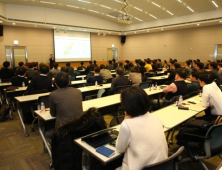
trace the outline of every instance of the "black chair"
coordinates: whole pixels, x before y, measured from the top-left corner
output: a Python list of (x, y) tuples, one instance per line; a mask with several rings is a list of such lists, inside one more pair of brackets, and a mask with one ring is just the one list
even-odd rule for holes
[(117, 86), (114, 91), (116, 95), (117, 94), (120, 94), (122, 90), (126, 89), (132, 86), (130, 85), (126, 85), (124, 86)]
[(199, 94), (199, 91), (194, 91), (189, 94), (189, 98), (195, 96)]
[(109, 125), (109, 127), (112, 127), (116, 125), (121, 124), (125, 117), (125, 115), (122, 115), (118, 116), (113, 117), (113, 119), (112, 119)]
[[(195, 147), (196, 148), (193, 148), (194, 144), (194, 142), (187, 142), (187, 144), (185, 144), (185, 147), (188, 151), (190, 158), (186, 158), (181, 161), (182, 162), (192, 160), (196, 162), (200, 162), (202, 166), (203, 166), (205, 170), (209, 170), (208, 169), (202, 160), (204, 159), (208, 159), (209, 158), (218, 155), (222, 160), (222, 154), (221, 156), (222, 148), (222, 133), (221, 135), (222, 129), (222, 124), (216, 124), (218, 125), (214, 125), (209, 128), (205, 136), (196, 135), (188, 133), (184, 133), (187, 137), (196, 139), (197, 142), (196, 142), (195, 146), (199, 146), (199, 148)], [(199, 142), (201, 141), (203, 141), (204, 142)]]
[(106, 83), (111, 83), (113, 78), (110, 78), (106, 80)]
[(180, 155), (184, 149), (184, 148), (182, 145), (177, 151), (177, 152), (172, 155), (165, 160), (162, 161), (151, 165), (146, 166), (141, 170), (178, 170), (178, 164), (180, 161)]

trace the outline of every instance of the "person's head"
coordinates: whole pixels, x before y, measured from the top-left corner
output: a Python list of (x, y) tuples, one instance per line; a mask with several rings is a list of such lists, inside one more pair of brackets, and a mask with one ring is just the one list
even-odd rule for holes
[(177, 62), (177, 59), (172, 60), (175, 62)]
[(81, 63), (82, 67), (84, 64), (83, 60)]
[(112, 64), (112, 60), (109, 60), (108, 63), (111, 64)]
[(168, 61), (164, 60), (164, 63), (167, 64), (167, 62)]
[(209, 69), (217, 69), (217, 63), (215, 62), (210, 62), (209, 67)]
[(200, 62), (200, 59), (195, 60), (198, 62)]
[(193, 71), (191, 74), (190, 79), (191, 81), (198, 82), (199, 74), (199, 72), (197, 71)]
[(24, 64), (24, 62), (19, 62), (19, 66), (22, 67)]
[(23, 76), (25, 75), (26, 71), (25, 67), (19, 67), (17, 71), (18, 75)]
[(187, 74), (186, 69), (180, 68), (176, 69), (176, 71), (175, 80), (186, 79), (187, 78)]
[(68, 62), (67, 61), (66, 66), (70, 66), (70, 63)]
[(190, 65), (190, 61), (188, 59), (185, 63), (185, 65), (186, 67)]
[(33, 65), (33, 67), (37, 67), (37, 63), (32, 63)]
[(54, 58), (54, 55), (52, 54), (51, 53), (50, 58)]
[(5, 61), (4, 63), (3, 61), (3, 65), (6, 69), (7, 68), (10, 66), (10, 62), (9, 61)]
[(99, 74), (100, 72), (100, 68), (98, 67), (94, 67), (94, 74)]
[(211, 84), (215, 79), (215, 77), (212, 72), (206, 71), (205, 71), (201, 73), (200, 72), (198, 80), (201, 87), (202, 87), (207, 84)]
[(95, 65), (97, 62), (96, 60), (93, 61)]
[(89, 61), (90, 66), (92, 63), (92, 61)]
[(114, 64), (116, 60), (114, 59), (112, 59), (112, 61)]
[(178, 63), (174, 63), (172, 64), (171, 65), (171, 69), (177, 69), (181, 67), (182, 66)]
[(46, 65), (41, 65), (40, 68), (40, 73), (43, 74), (47, 74), (49, 71), (49, 67)]
[(210, 64), (212, 62), (209, 60), (208, 59), (207, 64)]
[(125, 114), (126, 114), (132, 117), (135, 117), (146, 114), (148, 112), (150, 104), (150, 100), (146, 92), (141, 88), (137, 86), (132, 86), (126, 89), (121, 92), (121, 104)]
[(172, 58), (169, 58), (169, 62), (173, 61)]
[(157, 59), (157, 62), (160, 63), (161, 63), (161, 59)]
[(58, 67), (58, 63), (55, 62), (53, 65), (54, 69), (57, 69)]
[(30, 63), (29, 66), (30, 69), (34, 68), (33, 67), (33, 63)]
[(119, 67), (123, 67), (123, 63), (121, 62), (119, 62)]
[(139, 61), (139, 66), (143, 67), (145, 64), (143, 61)]
[(128, 64), (129, 64), (129, 60), (125, 60), (125, 63)]
[(105, 69), (105, 65), (103, 64), (101, 64), (100, 67), (100, 69)]
[(116, 69), (116, 73), (118, 76), (122, 76), (124, 72), (123, 68), (121, 67), (117, 67)]
[(204, 68), (204, 64), (201, 62), (196, 62), (196, 70), (200, 70)]
[(132, 72), (139, 73), (140, 71), (138, 67), (136, 66), (132, 67), (131, 67), (130, 71)]
[(222, 68), (222, 63), (219, 63), (218, 65), (218, 69)]
[(69, 77), (67, 73), (63, 72), (59, 72), (58, 74), (57, 72), (55, 79), (55, 83), (58, 89), (59, 88), (64, 88), (68, 86), (69, 82)]

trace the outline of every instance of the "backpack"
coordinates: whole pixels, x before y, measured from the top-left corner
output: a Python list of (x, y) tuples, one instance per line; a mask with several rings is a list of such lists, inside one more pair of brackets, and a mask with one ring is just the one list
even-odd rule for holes
[(2, 122), (6, 121), (9, 115), (10, 109), (10, 108), (6, 103), (4, 104), (3, 104), (0, 110), (0, 122)]

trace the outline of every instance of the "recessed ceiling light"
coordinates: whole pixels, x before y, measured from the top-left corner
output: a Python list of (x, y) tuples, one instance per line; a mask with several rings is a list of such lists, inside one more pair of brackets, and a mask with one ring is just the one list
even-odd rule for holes
[(219, 23), (222, 23), (222, 21), (219, 21)]
[(199, 26), (199, 24), (196, 25)]
[(86, 31), (85, 29), (84, 31)]
[(140, 11), (144, 11), (142, 9), (135, 7), (134, 8)]
[(138, 32), (133, 32), (136, 34)]
[(156, 19), (158, 18), (154, 16), (155, 15), (149, 14), (150, 16)]
[(118, 34), (121, 35), (121, 33)]
[(115, 1), (120, 3), (125, 4), (125, 3), (118, 0), (115, 0)]
[(11, 24), (16, 25), (16, 23), (13, 23)]
[(56, 3), (45, 1), (40, 1), (40, 3), (45, 3), (50, 4), (54, 4)]
[(181, 3), (183, 2), (181, 0), (177, 0)]
[(37, 27), (37, 25), (34, 26)]
[(78, 0), (78, 1), (86, 3), (90, 3), (92, 2), (82, 0)]
[(107, 33), (112, 34), (110, 32)]
[(194, 12), (194, 10), (188, 6), (187, 7), (190, 11)]
[(99, 5), (102, 7), (109, 9), (110, 9), (112, 8), (104, 5)]
[(165, 11), (171, 15), (175, 15), (173, 13), (167, 10)]
[(160, 8), (161, 6), (153, 2), (152, 3), (152, 4)]
[(0, 21), (1, 24), (3, 22), (1, 21)]
[(52, 27), (55, 29), (57, 27)]
[(160, 29), (163, 30), (163, 28)]
[(215, 5), (214, 6), (218, 8), (218, 6), (215, 1), (213, 1), (211, 2)]
[(136, 17), (133, 17), (136, 19), (142, 22), (142, 20)]
[(149, 32), (149, 30), (146, 31)]
[(95, 10), (88, 9), (88, 11), (96, 13), (100, 13), (97, 11), (93, 11)]
[(66, 5), (66, 6), (75, 8), (79, 8), (80, 7), (70, 5)]
[(109, 15), (105, 15), (112, 18), (116, 18), (116, 17)]

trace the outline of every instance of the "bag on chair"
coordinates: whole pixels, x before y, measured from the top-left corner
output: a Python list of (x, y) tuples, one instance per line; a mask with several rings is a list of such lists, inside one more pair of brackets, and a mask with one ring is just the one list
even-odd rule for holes
[(9, 115), (10, 108), (6, 103), (4, 104), (3, 104), (0, 110), (0, 122), (2, 122), (6, 121)]

